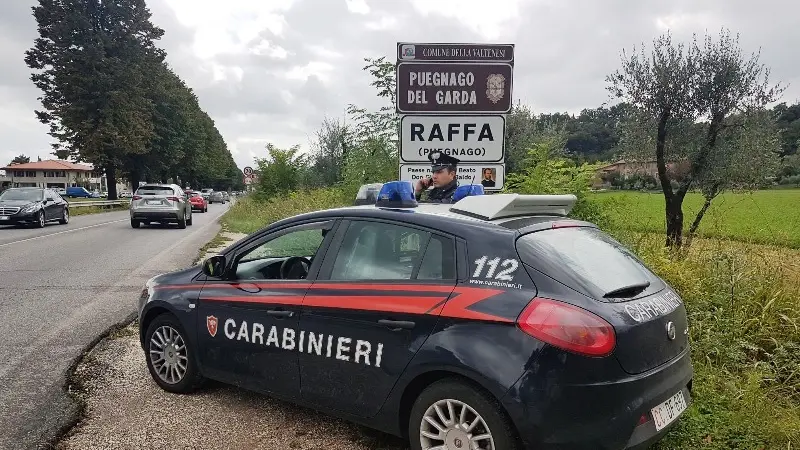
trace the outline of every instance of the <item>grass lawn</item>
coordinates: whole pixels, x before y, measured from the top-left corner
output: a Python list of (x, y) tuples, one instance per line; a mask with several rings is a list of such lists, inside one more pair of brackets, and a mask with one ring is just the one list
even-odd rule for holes
[[(757, 190), (752, 193), (724, 193), (713, 200), (700, 225), (699, 234), (706, 237), (728, 238), (746, 242), (783, 245), (800, 249), (800, 189)], [(626, 191), (608, 191), (592, 194), (593, 197), (609, 205), (616, 228), (650, 232), (664, 232), (665, 226), (663, 194)], [(683, 203), (685, 231), (689, 227), (703, 203), (703, 196), (698, 193), (689, 193)]]

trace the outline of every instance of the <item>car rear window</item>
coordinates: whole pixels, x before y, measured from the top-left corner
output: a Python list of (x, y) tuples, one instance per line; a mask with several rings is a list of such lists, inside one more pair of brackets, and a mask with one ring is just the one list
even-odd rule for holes
[[(601, 230), (591, 227), (565, 227), (529, 233), (519, 238), (517, 242), (517, 249), (523, 263), (536, 269), (564, 284), (594, 298), (601, 299), (607, 295), (613, 300), (618, 300), (663, 289), (663, 282), (642, 263), (634, 254)], [(635, 289), (626, 291), (630, 286)]]
[(141, 186), (137, 191), (138, 194), (143, 195), (173, 195), (175, 191), (171, 188), (162, 186)]

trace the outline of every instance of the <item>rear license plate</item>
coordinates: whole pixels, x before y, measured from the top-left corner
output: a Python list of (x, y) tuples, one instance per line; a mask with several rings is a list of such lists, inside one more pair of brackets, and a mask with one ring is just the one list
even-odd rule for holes
[(687, 404), (682, 390), (664, 402), (653, 408), (651, 410), (657, 432), (661, 430), (674, 421), (679, 417), (681, 413), (687, 409)]
[(158, 200), (148, 200), (146, 203), (146, 204), (151, 205), (160, 205), (162, 202)]
[(8, 220), (11, 218), (8, 216), (0, 216), (0, 220)]

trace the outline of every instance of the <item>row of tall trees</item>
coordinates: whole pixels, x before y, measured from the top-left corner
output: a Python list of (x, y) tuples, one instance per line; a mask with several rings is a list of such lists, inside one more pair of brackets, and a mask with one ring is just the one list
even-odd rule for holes
[(39, 35), (31, 49), (26, 52), (25, 63), (34, 71), (31, 79), (42, 92), (40, 110), (36, 111), (37, 118), (49, 127), (49, 133), (56, 141), (53, 145), (53, 154), (60, 158), (90, 163), (106, 172), (110, 199), (116, 199), (116, 180), (122, 176), (136, 187), (140, 181), (164, 182), (169, 180), (195, 186), (241, 189), (242, 175), (214, 122), (200, 106), (196, 95), (167, 64), (165, 51), (154, 44), (165, 32), (153, 24), (145, 0), (39, 0), (38, 6), (32, 8), (38, 27)]
[[(737, 37), (724, 30), (718, 36), (676, 45), (668, 33), (655, 39), (651, 48), (622, 54), (621, 68), (606, 78), (614, 105), (583, 110), (578, 116), (560, 113), (536, 114), (527, 105), (517, 104), (506, 119), (506, 188), (521, 192), (555, 193), (576, 191), (586, 187), (601, 162), (624, 158), (657, 162), (658, 172), (657, 182), (665, 198), (666, 245), (681, 247), (684, 234), (693, 235), (714, 198), (727, 189), (756, 189), (778, 176), (800, 172), (797, 152), (800, 136), (800, 104), (772, 106), (784, 91), (780, 85), (769, 82), (769, 69), (759, 62), (759, 54), (743, 55)], [(288, 151), (270, 147), (270, 157), (260, 160), (259, 172), (289, 174), (288, 189), (340, 185), (352, 193), (361, 184), (397, 178), (398, 162), (398, 117), (394, 110), (395, 87), (394, 64), (385, 58), (367, 59), (364, 70), (371, 74), (377, 94), (387, 101), (379, 111), (368, 111), (351, 104), (347, 121), (325, 121), (308, 153), (300, 155), (298, 146)], [(703, 193), (706, 203), (684, 231), (683, 200), (690, 190)], [(262, 177), (259, 191), (266, 196), (281, 192), (267, 180), (278, 176)], [(587, 217), (595, 219), (599, 212), (586, 203), (579, 210)], [(682, 171), (672, 170), (675, 163)]]

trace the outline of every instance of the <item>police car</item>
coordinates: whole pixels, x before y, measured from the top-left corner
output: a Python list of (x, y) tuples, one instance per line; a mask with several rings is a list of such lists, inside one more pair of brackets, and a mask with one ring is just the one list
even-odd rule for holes
[(452, 204), (417, 204), (410, 182), (383, 183), (372, 204), (313, 212), (278, 221), (234, 244), (196, 267), (154, 277), (146, 285), (139, 304), (140, 338), (154, 382), (169, 392), (188, 393), (209, 378), (300, 404), (408, 439), (413, 449), (606, 449), (645, 448), (660, 439), (676, 422), (690, 402), (693, 371), (689, 356), (687, 315), (680, 297), (628, 250), (592, 224), (566, 217), (576, 201), (574, 195), (483, 195), (481, 186), (461, 186)]

